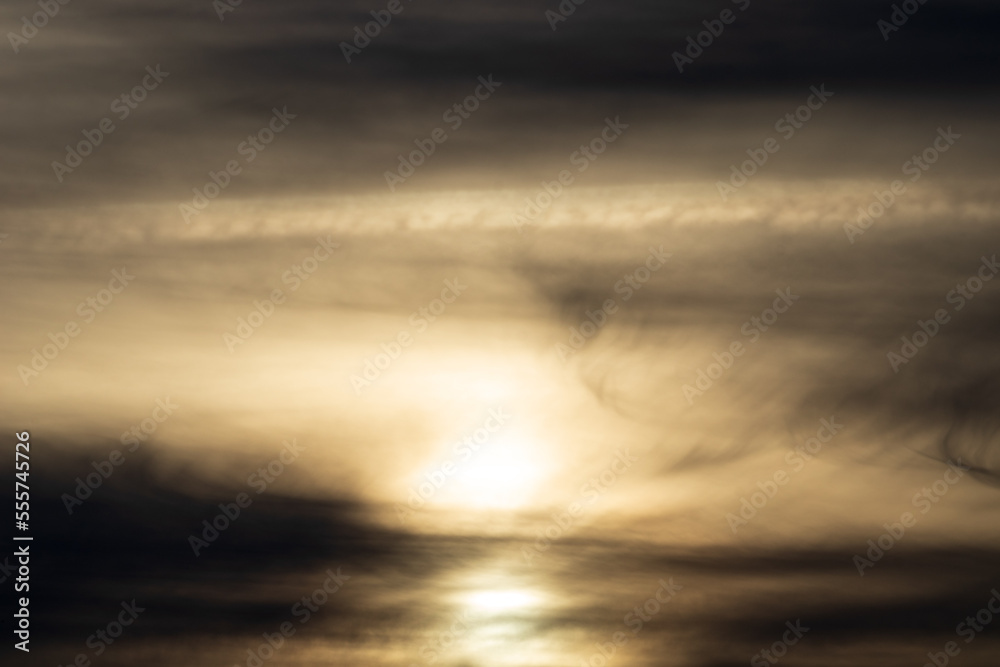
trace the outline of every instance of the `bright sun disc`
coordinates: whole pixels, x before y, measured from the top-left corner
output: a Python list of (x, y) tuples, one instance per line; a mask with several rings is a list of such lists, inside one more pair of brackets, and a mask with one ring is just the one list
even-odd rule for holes
[(539, 596), (527, 591), (505, 591), (498, 590), (494, 591), (480, 591), (469, 594), (464, 601), (471, 607), (486, 612), (503, 612), (531, 608), (539, 602)]
[(425, 490), (429, 490), (432, 479), (436, 474), (441, 486), (425, 496), (434, 502), (465, 507), (500, 509), (514, 509), (528, 504), (549, 471), (544, 456), (536, 441), (512, 432), (496, 435), (482, 444), (462, 443), (458, 452), (450, 452), (454, 472), (447, 476), (434, 472), (442, 466), (439, 461), (435, 463), (436, 468), (427, 468), (415, 484), (423, 484)]

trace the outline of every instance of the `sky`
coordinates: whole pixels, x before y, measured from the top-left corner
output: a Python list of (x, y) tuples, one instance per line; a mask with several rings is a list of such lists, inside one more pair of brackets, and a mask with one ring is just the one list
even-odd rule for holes
[(30, 519), (31, 551), (30, 590), (15, 592), (18, 540), (0, 548), (0, 578), (10, 639), (21, 594), (30, 594), (30, 652), (4, 646), (4, 664), (481, 667), (643, 667), (995, 665), (998, 593), (998, 311), (997, 8), (989, 2), (568, 2), (450, 3), (435, 1), (56, 2), (34, 32), (26, 27), (43, 5), (19, 0), (5, 4), (0, 172), (0, 416), (11, 447), (30, 439)]

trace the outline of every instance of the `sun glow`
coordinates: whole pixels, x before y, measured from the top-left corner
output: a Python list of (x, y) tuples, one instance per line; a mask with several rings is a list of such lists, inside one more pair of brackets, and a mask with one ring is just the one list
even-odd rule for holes
[(524, 590), (484, 590), (468, 594), (463, 601), (473, 610), (485, 613), (497, 613), (518, 611), (530, 609), (536, 606), (541, 600), (540, 596), (530, 591)]
[[(529, 437), (514, 433), (507, 434), (501, 433), (479, 443), (467, 439), (452, 456), (454, 468), (443, 480), (439, 474), (437, 478), (440, 483), (431, 500), (436, 503), (468, 507), (502, 509), (513, 509), (530, 503), (532, 496), (544, 478), (548, 469), (546, 458), (538, 443)], [(443, 472), (447, 469), (442, 465), (438, 470)]]

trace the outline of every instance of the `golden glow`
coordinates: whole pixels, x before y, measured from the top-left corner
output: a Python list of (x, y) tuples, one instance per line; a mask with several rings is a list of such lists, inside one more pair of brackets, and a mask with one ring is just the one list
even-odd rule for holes
[(480, 444), (473, 442), (465, 446), (470, 453), (466, 461), (459, 457), (455, 461), (457, 468), (454, 474), (444, 481), (442, 487), (432, 500), (443, 504), (482, 508), (513, 509), (529, 504), (549, 469), (545, 455), (537, 442), (530, 437), (501, 431)]
[(541, 601), (541, 596), (527, 590), (486, 590), (472, 593), (465, 596), (463, 602), (475, 612), (488, 613), (500, 613), (530, 610), (536, 607)]

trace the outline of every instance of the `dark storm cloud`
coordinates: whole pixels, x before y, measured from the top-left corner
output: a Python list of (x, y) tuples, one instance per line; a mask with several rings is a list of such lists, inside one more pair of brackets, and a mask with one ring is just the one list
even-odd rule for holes
[[(149, 452), (125, 463), (69, 517), (60, 498), (106, 451), (76, 446), (72, 455), (53, 448), (32, 461), (47, 471), (33, 480), (32, 497), (39, 518), (35, 521), (32, 566), (33, 628), (46, 644), (40, 656), (64, 662), (85, 651), (84, 639), (112, 619), (119, 602), (134, 600), (146, 610), (121, 643), (102, 658), (102, 664), (130, 664), (140, 643), (179, 642), (193, 649), (201, 637), (212, 637), (227, 662), (241, 660), (258, 635), (290, 619), (291, 604), (323, 583), (328, 567), (353, 577), (317, 612), (317, 626), (302, 626), (303, 635), (359, 645), (403, 643), (411, 661), (419, 660), (418, 648), (450, 625), (456, 611), (449, 599), (449, 573), (501, 564), (508, 575), (536, 580), (558, 594), (525, 618), (536, 633), (558, 643), (564, 631), (582, 632), (569, 650), (585, 652), (625, 627), (626, 614), (651, 597), (663, 578), (684, 586), (674, 601), (640, 631), (630, 648), (635, 659), (678, 650), (701, 665), (741, 661), (782, 637), (786, 622), (801, 619), (810, 630), (796, 657), (809, 665), (828, 643), (846, 643), (856, 655), (875, 654), (880, 646), (911, 645), (933, 649), (953, 638), (954, 625), (983, 606), (1000, 580), (997, 552), (985, 548), (897, 546), (879, 567), (858, 578), (850, 557), (856, 545), (833, 543), (821, 549), (665, 546), (598, 536), (566, 538), (530, 565), (520, 562), (520, 538), (421, 536), (381, 527), (370, 520), (370, 509), (355, 503), (287, 496), (276, 486), (255, 500), (197, 559), (190, 551), (186, 535), (246, 487), (207, 479), (190, 463)], [(264, 461), (230, 459), (227, 467), (251, 469)], [(282, 657), (307, 647), (309, 639), (295, 639)], [(205, 664), (192, 655), (190, 664)]]
[[(723, 547), (690, 550), (634, 544), (628, 549), (595, 542), (577, 541), (559, 547), (560, 589), (569, 592), (588, 587), (608, 599), (615, 587), (634, 589), (623, 573), (656, 573), (686, 587), (659, 618), (655, 617), (636, 642), (647, 642), (652, 653), (689, 650), (696, 664), (745, 664), (753, 654), (779, 640), (788, 623), (801, 619), (809, 629), (803, 642), (788, 659), (797, 664), (852, 664), (877, 646), (914, 646), (912, 661), (954, 639), (954, 626), (983, 607), (1000, 579), (993, 550), (966, 547), (914, 548), (898, 544), (890, 562), (880, 563), (878, 572), (861, 579), (851, 565), (851, 546), (841, 545), (814, 550), (791, 547), (783, 550)], [(590, 613), (608, 625), (607, 635), (621, 627), (621, 616), (647, 599), (641, 595), (632, 602), (603, 612), (595, 607)], [(825, 648), (837, 643), (849, 646), (854, 658), (823, 656)], [(908, 664), (902, 653), (895, 662), (886, 657), (886, 665)]]
[[(111, 609), (120, 599), (141, 599), (166, 613), (149, 615), (150, 624), (143, 623), (146, 632), (188, 632), (187, 619), (208, 633), (228, 632), (245, 624), (254, 625), (266, 621), (291, 606), (281, 599), (267, 600), (255, 587), (266, 588), (283, 574), (309, 572), (319, 575), (327, 568), (343, 567), (346, 574), (356, 573), (361, 563), (385, 562), (399, 546), (390, 536), (366, 526), (360, 508), (347, 502), (295, 499), (272, 491), (259, 496), (252, 488), (208, 480), (187, 462), (172, 470), (156, 455), (136, 454), (69, 515), (63, 493), (73, 497), (79, 478), (94, 473), (91, 461), (106, 461), (109, 450), (90, 449), (90, 454), (50, 451), (38, 457), (37, 466), (50, 466), (51, 473), (33, 483), (33, 496), (39, 519), (33, 525), (39, 568), (47, 574), (39, 577), (33, 594), (55, 618), (40, 618), (43, 633), (71, 637), (89, 628), (88, 610)], [(233, 503), (238, 493), (247, 492), (254, 500), (228, 528), (196, 557), (188, 540), (191, 534), (201, 536), (203, 520), (211, 520), (220, 513), (219, 503)], [(248, 475), (267, 460), (245, 462)]]
[[(338, 44), (351, 38), (354, 27), (371, 20), (370, 11), (384, 9), (385, 3), (361, 0), (333, 3), (303, 1), (243, 3), (219, 21), (211, 2), (144, 4), (141, 8), (113, 1), (63, 9), (56, 24), (60, 31), (96, 34), (128, 49), (131, 56), (161, 57), (185, 55), (188, 62), (201, 64), (205, 79), (228, 74), (228, 83), (266, 88), (289, 80), (323, 86), (333, 81), (398, 81), (414, 83), (458, 79), (493, 71), (525, 84), (629, 87), (637, 85), (683, 85), (670, 55), (726, 8), (735, 10), (738, 16), (691, 70), (695, 80), (760, 87), (819, 76), (831, 81), (910, 86), (918, 82), (988, 84), (997, 47), (991, 37), (1000, 17), (995, 6), (986, 2), (926, 3), (886, 44), (875, 22), (892, 14), (892, 3), (854, 1), (845, 3), (750, 2), (744, 13), (730, 2), (586, 2), (553, 31), (544, 13), (559, 6), (554, 2), (481, 3), (456, 5), (440, 0), (403, 3), (403, 10), (348, 67)], [(38, 40), (45, 50), (74, 50), (45, 41), (44, 33)], [(28, 11), (34, 4), (22, 3), (7, 12)]]
[[(324, 584), (328, 570), (351, 577), (322, 609), (322, 624), (341, 626), (351, 617), (373, 626), (392, 599), (392, 590), (415, 591), (458, 562), (481, 558), (490, 541), (477, 544), (457, 538), (424, 539), (372, 524), (365, 507), (346, 500), (301, 498), (283, 491), (295, 487), (295, 472), (289, 468), (262, 494), (243, 484), (212, 478), (198, 469), (202, 464), (146, 449), (133, 455), (68, 515), (64, 494), (73, 495), (80, 478), (94, 473), (92, 462), (106, 461), (115, 443), (92, 444), (80, 441), (69, 450), (50, 446), (31, 459), (37, 471), (44, 467), (47, 473), (32, 477), (33, 524), (31, 598), (34, 637), (45, 637), (43, 646), (32, 650), (54, 660), (72, 661), (77, 652), (90, 653), (83, 640), (116, 617), (119, 602), (135, 600), (146, 611), (125, 636), (152, 641), (186, 641), (201, 637), (225, 638), (235, 660), (246, 637), (274, 630), (284, 621), (302, 622), (302, 615), (291, 614), (293, 604)], [(239, 493), (249, 493), (253, 502), (196, 556), (188, 540), (192, 534), (202, 536), (204, 520), (212, 521), (220, 512), (219, 503), (232, 504)], [(269, 460), (229, 456), (226, 469), (250, 474)], [(105, 659), (128, 665), (126, 652), (114, 648)], [(430, 599), (410, 612), (416, 614), (434, 604)]]
[[(131, 5), (119, 2), (69, 3), (17, 54), (8, 51), (0, 70), (8, 101), (1, 133), (7, 150), (1, 164), (9, 204), (182, 198), (234, 156), (236, 144), (265, 125), (272, 107), (286, 107), (299, 118), (226, 195), (383, 188), (382, 173), (410, 143), (439, 124), (442, 111), (471, 93), (478, 76), (492, 74), (505, 86), (475, 117), (474, 128), (452, 139), (438, 166), (446, 176), (508, 164), (532, 164), (567, 152), (580, 138), (567, 130), (598, 122), (606, 115), (652, 109), (639, 95), (680, 96), (653, 106), (661, 121), (687, 114), (687, 130), (666, 132), (652, 147), (659, 155), (668, 149), (677, 165), (690, 165), (713, 141), (689, 124), (703, 114), (683, 99), (697, 93), (728, 104), (736, 94), (753, 98), (824, 83), (843, 96), (868, 93), (906, 95), (905, 108), (949, 92), (988, 90), (995, 70), (998, 11), (991, 3), (927, 3), (885, 44), (874, 23), (891, 12), (890, 3), (753, 3), (682, 76), (670, 56), (730, 3), (585, 3), (553, 32), (543, 14), (557, 3), (453, 4), (440, 1), (404, 3), (404, 10), (348, 65), (339, 47), (382, 3), (244, 2), (220, 22), (210, 1), (196, 2)], [(114, 118), (118, 127), (83, 165), (59, 184), (50, 165), (104, 117)], [(129, 118), (118, 121), (108, 103), (140, 82), (145, 67), (158, 65), (171, 74)], [(3, 19), (11, 29), (36, 8), (33, 2), (7, 6)], [(734, 106), (713, 130), (741, 125), (744, 112)], [(693, 136), (699, 150), (679, 150), (678, 143)], [(496, 183), (496, 174), (483, 174), (481, 183)], [(953, 115), (970, 104), (956, 101)]]

